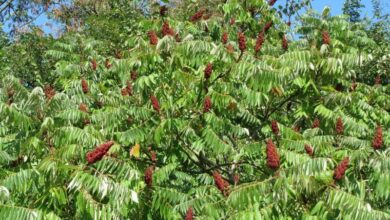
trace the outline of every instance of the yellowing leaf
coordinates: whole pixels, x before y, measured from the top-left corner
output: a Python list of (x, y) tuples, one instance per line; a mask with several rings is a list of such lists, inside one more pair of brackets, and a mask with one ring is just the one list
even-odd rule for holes
[(140, 146), (137, 142), (137, 144), (134, 144), (136, 145), (132, 147), (130, 151), (130, 156), (135, 156), (133, 157), (139, 158), (140, 156)]

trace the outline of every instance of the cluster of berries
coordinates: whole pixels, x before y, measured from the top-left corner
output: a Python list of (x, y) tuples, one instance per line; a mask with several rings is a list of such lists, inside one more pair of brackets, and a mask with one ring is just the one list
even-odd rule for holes
[(218, 171), (214, 171), (213, 173), (213, 177), (216, 185), (217, 187), (225, 197), (229, 195), (229, 183), (223, 179), (221, 175)]
[(266, 152), (267, 154), (267, 164), (270, 168), (275, 169), (277, 169), (278, 168), (280, 163), (280, 159), (275, 145), (270, 138), (267, 142)]
[(339, 165), (335, 168), (333, 178), (337, 181), (342, 179), (344, 175), (346, 170), (347, 170), (349, 163), (349, 158), (347, 157), (343, 159)]
[(89, 152), (86, 154), (86, 158), (88, 162), (88, 164), (92, 164), (102, 159), (103, 157), (109, 150), (114, 144), (113, 140), (108, 142), (104, 143), (95, 148), (94, 150)]

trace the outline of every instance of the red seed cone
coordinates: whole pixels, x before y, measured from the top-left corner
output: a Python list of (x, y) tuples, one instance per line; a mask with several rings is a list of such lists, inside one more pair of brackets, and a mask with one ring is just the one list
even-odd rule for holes
[(277, 169), (279, 166), (280, 161), (278, 153), (276, 147), (270, 138), (267, 142), (267, 146), (266, 150), (267, 156), (267, 164), (270, 168), (275, 169)]
[(342, 92), (340, 91), (343, 91), (343, 85), (340, 83), (338, 83), (338, 85), (337, 83), (335, 87), (336, 91)]
[(112, 66), (112, 64), (111, 64), (109, 59), (107, 58), (106, 57), (105, 63), (105, 67), (108, 69), (110, 69)]
[(181, 39), (179, 33), (177, 33), (176, 32), (175, 37), (176, 42), (181, 42)]
[(343, 122), (341, 117), (340, 116), (337, 120), (336, 127), (336, 133), (340, 135), (343, 134), (344, 130), (344, 127)]
[(234, 52), (234, 47), (230, 44), (229, 44), (225, 47), (227, 48), (227, 52), (230, 53), (230, 54)]
[(246, 39), (245, 35), (241, 32), (239, 32), (238, 35), (238, 40), (239, 48), (242, 54), (246, 49)]
[(153, 163), (155, 163), (157, 160), (157, 155), (155, 151), (150, 151), (150, 156)]
[(161, 32), (163, 36), (164, 36), (168, 35), (173, 36), (175, 35), (174, 30), (170, 27), (168, 22), (167, 21), (163, 21), (165, 22), (163, 23)]
[(221, 40), (223, 44), (226, 44), (228, 41), (228, 36), (227, 32), (224, 32), (222, 35), (222, 39)]
[(286, 36), (285, 33), (282, 37), (282, 49), (286, 51), (288, 50), (288, 41)]
[(121, 91), (121, 95), (124, 96), (129, 96), (129, 94), (127, 88), (125, 87), (126, 88), (122, 88)]
[(205, 79), (209, 79), (211, 76), (213, 70), (213, 66), (212, 63), (208, 63), (205, 69), (204, 70), (204, 75)]
[(79, 108), (80, 111), (88, 113), (88, 108), (86, 104), (82, 103), (80, 103)]
[(229, 22), (231, 24), (229, 25), (234, 25), (235, 23), (235, 18), (231, 18)]
[(119, 50), (115, 52), (115, 55), (116, 59), (122, 59), (122, 54), (120, 50)]
[(313, 148), (309, 145), (307, 144), (304, 145), (306, 153), (311, 156), (313, 156), (314, 152)]
[(204, 10), (201, 10), (195, 13), (195, 14), (191, 16), (190, 21), (192, 22), (196, 22), (200, 20), (202, 19), (200, 18), (202, 18), (204, 14)]
[(234, 183), (234, 185), (238, 185), (240, 179), (240, 175), (237, 173), (235, 173), (233, 177)]
[(312, 125), (312, 128), (319, 128), (320, 126), (320, 120), (317, 118), (315, 118)]
[(88, 164), (92, 164), (102, 159), (103, 157), (109, 150), (114, 144), (114, 142), (113, 141), (109, 141), (107, 142), (102, 144), (98, 146), (93, 150), (91, 151), (86, 154), (86, 158), (88, 162)]
[(265, 40), (264, 34), (266, 34), (263, 31), (259, 33), (256, 41), (255, 50), (256, 54), (260, 51), (262, 47)]
[(272, 132), (276, 135), (279, 135), (280, 129), (279, 131), (278, 122), (276, 120), (272, 120), (271, 125)]
[(378, 74), (375, 79), (375, 85), (381, 85), (381, 76)]
[(46, 85), (44, 88), (44, 92), (47, 99), (49, 100), (53, 99), (51, 98), (54, 97), (56, 93), (53, 87), (49, 85)]
[(301, 130), (301, 126), (300, 128), (298, 125), (294, 126), (293, 131), (294, 129), (294, 131), (299, 133)]
[(264, 34), (265, 33), (269, 31), (268, 30), (273, 26), (273, 23), (274, 22), (270, 21), (266, 23), (263, 29)]
[(273, 6), (276, 2), (278, 0), (269, 0), (268, 2), (269, 6)]
[(228, 193), (229, 189), (229, 185), (222, 177), (218, 171), (214, 171), (213, 174), (214, 181), (217, 187), (225, 197), (228, 196), (229, 192)]
[(149, 166), (145, 171), (144, 177), (144, 181), (146, 185), (150, 188), (152, 187), (153, 177), (154, 168), (153, 166)]
[(84, 119), (84, 125), (87, 125), (91, 123), (92, 122), (88, 119)]
[(96, 61), (94, 58), (91, 62), (91, 67), (93, 71), (96, 71), (97, 70), (97, 66), (98, 66)]
[(191, 207), (187, 209), (186, 214), (185, 220), (193, 220), (194, 218), (194, 212), (192, 208)]
[(208, 96), (206, 96), (204, 101), (204, 105), (203, 112), (205, 113), (209, 112), (212, 107), (212, 105), (211, 98)]
[(162, 16), (162, 17), (166, 15), (168, 10), (168, 8), (164, 5), (165, 6), (161, 6), (160, 9), (160, 16)]
[(323, 44), (325, 44), (330, 45), (331, 43), (331, 39), (329, 33), (330, 32), (324, 31), (322, 32), (322, 36)]
[(134, 69), (131, 73), (131, 78), (134, 82), (137, 78), (137, 76), (138, 74)]
[(125, 88), (126, 88), (128, 95), (130, 95), (131, 96), (133, 92), (133, 88), (131, 82), (129, 81), (127, 81), (127, 84)]
[(158, 113), (160, 113), (160, 106), (157, 98), (155, 97), (157, 96), (152, 95), (150, 98), (150, 99), (152, 103), (153, 109)]
[(153, 31), (149, 31), (148, 33), (149, 41), (151, 45), (157, 45), (158, 43), (158, 39), (157, 34)]
[(351, 86), (350, 91), (355, 91), (357, 87), (357, 84), (354, 80), (354, 82), (352, 82)]
[(88, 93), (89, 92), (89, 88), (88, 83), (85, 79), (82, 79), (81, 82), (82, 90), (84, 94)]
[(376, 132), (374, 137), (372, 141), (372, 145), (375, 150), (377, 150), (381, 148), (383, 144), (383, 133), (382, 128), (379, 124), (376, 129)]
[(349, 158), (347, 157), (343, 159), (339, 165), (335, 168), (333, 178), (337, 181), (341, 180), (344, 176), (349, 164)]

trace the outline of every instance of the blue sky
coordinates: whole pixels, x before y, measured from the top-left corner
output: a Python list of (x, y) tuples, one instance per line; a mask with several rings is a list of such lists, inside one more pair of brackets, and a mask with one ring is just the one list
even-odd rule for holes
[[(313, 0), (312, 4), (314, 9), (320, 12), (322, 11), (322, 10), (325, 6), (329, 6), (331, 9), (331, 14), (334, 15), (338, 15), (342, 13), (342, 8), (344, 1), (345, 0)], [(45, 33), (53, 33), (53, 30), (49, 27), (45, 25), (48, 21), (48, 19), (43, 13), (37, 20), (36, 18), (35, 24), (39, 26), (43, 29)], [(362, 16), (371, 16), (372, 14), (373, 9), (372, 7), (371, 0), (362, 0), (362, 3), (366, 6), (362, 11)], [(383, 10), (384, 13), (390, 13), (390, 1), (386, 0), (382, 0), (382, 4), (381, 6)], [(286, 0), (278, 0), (279, 5), (280, 4), (284, 4)], [(3, 29), (7, 32), (9, 29), (4, 25)]]

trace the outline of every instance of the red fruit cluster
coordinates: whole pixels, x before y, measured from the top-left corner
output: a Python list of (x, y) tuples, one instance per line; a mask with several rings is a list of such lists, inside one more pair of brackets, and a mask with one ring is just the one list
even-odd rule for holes
[(372, 141), (372, 145), (375, 150), (377, 150), (381, 148), (383, 144), (383, 137), (382, 128), (379, 124), (376, 129), (376, 132), (374, 137)]
[(257, 37), (255, 48), (255, 52), (258, 53), (261, 49), (265, 40), (264, 31), (263, 31), (259, 33)]
[(313, 156), (314, 152), (313, 148), (309, 145), (307, 144), (304, 145), (306, 153), (311, 156)]
[(295, 125), (293, 129), (294, 131), (299, 133), (301, 130), (301, 129), (297, 124), (296, 127)]
[(270, 168), (275, 169), (277, 169), (279, 166), (280, 161), (278, 153), (276, 147), (270, 138), (267, 142), (267, 146), (266, 150), (267, 156), (267, 164)]
[(201, 10), (195, 13), (195, 14), (191, 16), (190, 21), (192, 22), (196, 22), (200, 20), (203, 16), (204, 14), (204, 10)]
[(181, 42), (181, 38), (178, 32), (177, 34), (176, 32), (175, 37), (176, 42)]
[(357, 83), (355, 81), (353, 82), (352, 82), (350, 90), (353, 91), (355, 91), (357, 87)]
[(150, 98), (150, 99), (152, 103), (153, 108), (156, 112), (160, 113), (160, 106), (157, 98), (155, 97), (157, 96), (152, 95)]
[(175, 34), (174, 30), (170, 27), (168, 22), (166, 21), (165, 20), (162, 26), (162, 30), (161, 32), (163, 36), (170, 35), (170, 36), (174, 36)]
[(95, 59), (94, 58), (91, 62), (91, 67), (93, 71), (96, 71), (97, 69), (97, 63)]
[(229, 25), (234, 25), (235, 23), (235, 18), (231, 18), (229, 23), (231, 24)]
[(144, 179), (145, 183), (149, 188), (152, 187), (153, 175), (154, 170), (154, 166), (150, 166), (145, 170)]
[(240, 178), (239, 174), (237, 173), (235, 173), (233, 177), (234, 184), (237, 185), (238, 185)]
[(111, 64), (109, 59), (107, 58), (106, 57), (105, 63), (105, 67), (108, 69), (110, 69), (112, 66), (112, 64)]
[(193, 220), (194, 218), (194, 212), (192, 208), (191, 207), (187, 209), (186, 214), (185, 220)]
[(266, 23), (263, 29), (263, 30), (265, 33), (268, 32), (269, 29), (273, 26), (273, 22), (271, 21), (270, 21)]
[(121, 91), (121, 95), (124, 96), (128, 96), (129, 94), (127, 88), (125, 87), (126, 88), (122, 88)]
[(343, 122), (341, 117), (340, 116), (337, 120), (336, 127), (336, 133), (340, 135), (341, 133), (342, 135), (344, 131), (344, 127)]
[(89, 89), (87, 81), (84, 79), (82, 79), (81, 82), (82, 90), (84, 94), (88, 93), (89, 91)]
[(127, 81), (127, 86), (123, 88), (122, 88), (121, 92), (122, 96), (129, 96), (127, 95), (131, 96), (132, 94), (133, 89), (132, 91), (132, 85), (130, 81)]
[(95, 148), (94, 150), (89, 152), (86, 154), (86, 158), (88, 162), (88, 164), (92, 164), (102, 159), (103, 157), (109, 150), (114, 144), (113, 140), (108, 142), (104, 143)]
[(286, 51), (287, 49), (288, 51), (288, 41), (286, 36), (285, 33), (282, 37), (282, 49)]
[(227, 32), (224, 32), (222, 35), (222, 39), (221, 40), (223, 44), (226, 44), (228, 41), (228, 36)]
[(334, 171), (334, 173), (333, 178), (337, 181), (342, 179), (344, 175), (346, 170), (347, 170), (349, 163), (349, 158), (347, 157), (345, 158), (344, 158), (341, 162), (336, 168)]
[(44, 92), (47, 99), (49, 100), (53, 99), (51, 98), (54, 97), (56, 93), (54, 89), (54, 88), (49, 85), (46, 85), (44, 88)]
[(315, 118), (312, 125), (312, 128), (319, 128), (320, 126), (320, 120), (317, 118)]
[(91, 123), (92, 122), (88, 119), (84, 119), (84, 125), (87, 125)]
[(122, 54), (120, 50), (119, 50), (115, 52), (115, 55), (116, 59), (121, 59), (122, 58)]
[(161, 6), (160, 9), (160, 16), (165, 16), (168, 10), (168, 8), (164, 5), (165, 6)]
[(242, 54), (246, 49), (246, 39), (245, 35), (241, 32), (238, 33), (238, 38), (239, 48)]
[(204, 70), (204, 77), (207, 79), (209, 79), (211, 76), (213, 69), (213, 65), (210, 63), (209, 62)]
[(149, 41), (151, 45), (157, 45), (158, 43), (158, 39), (157, 34), (153, 31), (149, 31), (148, 33)]
[(224, 180), (218, 171), (214, 171), (213, 173), (213, 177), (216, 185), (217, 187), (225, 197), (229, 195), (229, 183)]
[(271, 125), (272, 132), (276, 135), (278, 135), (280, 131), (278, 126), (278, 122), (276, 120), (272, 120)]
[(338, 83), (338, 85), (337, 83), (335, 87), (336, 91), (342, 92), (340, 91), (343, 91), (343, 85), (340, 83)]
[(204, 105), (203, 112), (205, 113), (209, 112), (212, 107), (212, 105), (211, 98), (208, 96), (207, 95), (204, 101)]
[(278, 0), (269, 0), (268, 2), (269, 6), (273, 6), (276, 2)]
[(381, 83), (381, 76), (379, 75), (377, 75), (375, 79), (375, 85), (380, 85)]
[(134, 70), (133, 70), (130, 75), (130, 77), (134, 82), (137, 78), (138, 73)]
[(226, 48), (227, 48), (228, 53), (233, 53), (234, 51), (234, 47), (230, 44), (229, 45), (228, 44)]
[(88, 108), (86, 104), (82, 103), (80, 103), (79, 108), (80, 111), (88, 113)]
[(322, 37), (323, 43), (329, 45), (331, 44), (331, 40), (329, 32), (325, 31), (322, 32)]

